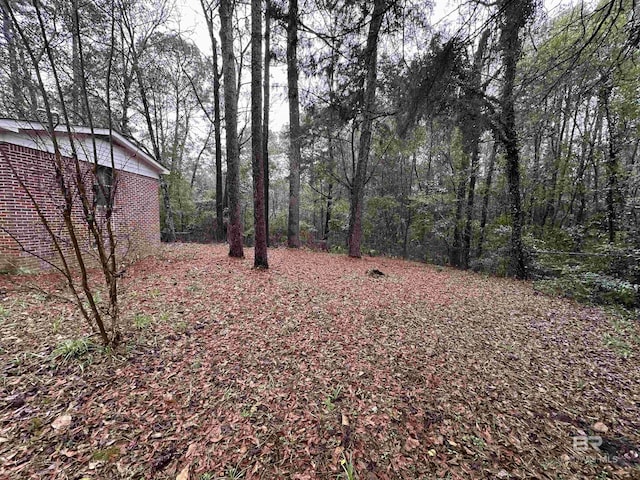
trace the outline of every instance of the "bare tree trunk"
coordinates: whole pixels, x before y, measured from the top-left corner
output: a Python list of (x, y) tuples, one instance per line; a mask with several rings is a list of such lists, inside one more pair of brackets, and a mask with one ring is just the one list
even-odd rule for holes
[(193, 168), (189, 185), (191, 190), (193, 190), (195, 184), (195, 180), (197, 175), (197, 172), (200, 166), (201, 159), (209, 145), (210, 140), (212, 132), (210, 125), (209, 127), (207, 135), (205, 140), (202, 145), (194, 162), (194, 166)]
[(364, 191), (367, 179), (367, 172), (372, 133), (373, 113), (376, 92), (377, 76), (377, 50), (379, 33), (386, 7), (386, 0), (375, 0), (372, 17), (369, 28), (365, 53), (366, 77), (362, 108), (362, 117), (358, 156), (351, 188), (348, 241), (348, 253), (350, 257), (361, 258), (362, 229), (362, 214), (364, 199)]
[(614, 243), (617, 229), (617, 208), (619, 196), (618, 187), (618, 153), (619, 149), (617, 139), (617, 128), (616, 121), (610, 107), (610, 99), (612, 90), (609, 79), (603, 78), (603, 85), (600, 92), (601, 100), (604, 109), (607, 126), (608, 139), (607, 158), (605, 165), (607, 177), (606, 209), (607, 229), (609, 243)]
[(475, 188), (477, 177), (477, 173), (479, 158), (479, 152), (477, 146), (471, 157), (470, 174), (468, 188), (466, 211), (466, 219), (463, 234), (463, 242), (461, 260), (461, 266), (466, 269), (469, 267), (472, 232), (473, 213), (475, 200)]
[(328, 244), (330, 229), (330, 222), (332, 214), (333, 202), (333, 189), (334, 185), (333, 178), (335, 167), (335, 158), (334, 145), (331, 132), (329, 132), (328, 145), (329, 162), (328, 169), (328, 174), (329, 178), (328, 183), (328, 189), (326, 199), (326, 208), (323, 233), (323, 240)]
[(252, 155), (255, 242), (254, 255), (254, 268), (268, 269), (266, 229), (265, 223), (264, 184), (264, 175), (262, 125), (263, 108), (262, 103), (262, 64), (263, 60), (262, 53), (262, 17), (261, 0), (251, 0), (251, 105)]
[(120, 121), (120, 128), (123, 135), (130, 135), (129, 116), (129, 110), (131, 107), (131, 93), (133, 86), (133, 74), (125, 73), (126, 65), (123, 64), (123, 90), (122, 103), (121, 105), (122, 109)]
[(181, 171), (181, 167), (178, 154), (179, 138), (180, 117), (181, 113), (180, 110), (179, 91), (179, 87), (177, 83), (174, 87), (174, 92), (176, 101), (175, 106), (175, 113), (173, 135), (173, 139), (171, 147), (171, 158), (170, 171), (172, 174)]
[(172, 243), (176, 241), (176, 232), (174, 220), (174, 214), (170, 198), (168, 185), (163, 175), (160, 175), (160, 186), (163, 204), (165, 211), (165, 219), (164, 240), (169, 243)]
[(212, 49), (214, 100), (214, 127), (215, 149), (216, 189), (216, 240), (220, 241), (224, 238), (223, 195), (222, 160), (221, 133), (220, 92), (220, 78), (221, 74), (218, 67), (218, 51), (217, 40), (214, 33), (213, 14), (212, 8), (207, 7), (204, 0), (200, 1), (207, 25), (211, 43)]
[(409, 197), (411, 196), (413, 188), (413, 173), (417, 168), (417, 156), (414, 150), (412, 157), (411, 167), (408, 176), (408, 187), (406, 191), (403, 195), (403, 208), (405, 216), (404, 218), (403, 233), (403, 258), (407, 260), (408, 256), (409, 232), (411, 227), (412, 219), (412, 210), (409, 201)]
[(558, 105), (553, 105), (553, 109), (554, 115), (560, 114), (562, 121), (555, 123), (553, 131), (550, 139), (551, 161), (548, 169), (552, 172), (549, 190), (551, 191), (545, 193), (546, 206), (542, 220), (542, 225), (543, 229), (549, 222), (549, 218), (551, 221), (550, 226), (553, 230), (556, 214), (556, 207), (554, 201), (558, 187), (558, 176), (560, 169), (560, 165), (562, 154), (562, 143), (566, 127), (567, 119), (563, 109), (564, 97), (559, 97), (557, 101)]
[(295, 248), (300, 246), (299, 216), (300, 176), (301, 147), (299, 109), (297, 50), (297, 32), (298, 0), (289, 0), (288, 24), (287, 29), (287, 59), (289, 114), (290, 125), (289, 166), (289, 198), (287, 240), (288, 247)]
[(71, 17), (72, 29), (71, 35), (72, 39), (72, 74), (71, 99), (71, 119), (81, 125), (85, 121), (84, 117), (81, 113), (80, 88), (82, 80), (80, 76), (79, 53), (78, 49), (79, 39), (79, 17), (75, 14), (78, 10), (78, 0), (72, 0), (70, 13)]
[[(588, 147), (584, 162), (585, 161), (583, 177), (586, 173), (589, 163), (595, 165), (596, 163), (594, 157), (596, 146), (596, 142), (601, 128), (603, 116), (603, 110), (598, 103), (596, 117), (592, 131), (588, 135)], [(583, 180), (580, 185), (580, 205), (576, 221), (581, 225), (584, 221), (586, 216), (585, 212), (587, 207), (587, 188)], [(597, 191), (597, 175), (595, 175), (595, 186), (594, 191)], [(589, 131), (585, 126), (585, 132)], [(597, 212), (597, 204), (595, 204), (596, 210)]]
[(269, 190), (270, 186), (269, 169), (269, 135), (270, 85), (270, 61), (271, 57), (270, 46), (270, 39), (271, 29), (270, 14), (271, 4), (270, 0), (266, 0), (265, 23), (265, 28), (264, 41), (265, 45), (264, 60), (264, 89), (263, 93), (264, 97), (263, 134), (263, 149), (264, 179), (264, 201), (266, 238), (267, 246), (270, 246), (269, 213)]
[(39, 105), (39, 90), (36, 82), (33, 78), (32, 73), (28, 66), (24, 51), (21, 48), (20, 53), (20, 57), (19, 64), (22, 68), (22, 82), (24, 87), (25, 85), (29, 95), (30, 103), (26, 108), (25, 113), (38, 111)]
[(483, 199), (480, 224), (480, 237), (479, 235), (476, 257), (480, 258), (483, 253), (485, 235), (485, 231), (488, 214), (488, 209), (490, 197), (490, 193), (495, 165), (495, 161), (497, 153), (497, 142), (494, 142), (487, 169), (487, 173), (484, 186)]
[(123, 83), (122, 111), (120, 122), (120, 128), (121, 132), (125, 135), (130, 135), (129, 122), (129, 117), (128, 112), (130, 99), (131, 83), (130, 81), (125, 79)]
[(223, 189), (222, 166), (221, 124), (220, 99), (220, 73), (218, 68), (217, 53), (217, 43), (212, 35), (213, 40), (212, 47), (214, 49), (213, 58), (214, 80), (214, 128), (215, 150), (216, 189), (216, 213), (217, 235), (217, 240), (221, 241), (224, 237), (223, 204)]
[(451, 256), (450, 261), (453, 266), (462, 267), (462, 241), (463, 221), (464, 203), (467, 186), (467, 182), (469, 166), (469, 156), (466, 149), (463, 149), (462, 158), (451, 163), (455, 166), (459, 160), (461, 162), (458, 166), (458, 171), (453, 167), (454, 178), (457, 177), (455, 208), (453, 243), (451, 249)]
[[(96, 220), (95, 204), (83, 198), (84, 213), (90, 230), (93, 234), (98, 255), (109, 294), (109, 301), (106, 313), (111, 317), (111, 341), (119, 342), (120, 336), (118, 320), (119, 316), (118, 287), (118, 259), (117, 244), (112, 220), (114, 211), (115, 190), (118, 180), (116, 175), (113, 181), (114, 186), (108, 194), (103, 189), (102, 194), (107, 198), (105, 215), (106, 223), (103, 228)], [(94, 132), (94, 124), (85, 77), (85, 65), (82, 40), (80, 33), (80, 14), (77, 8), (72, 13), (74, 20), (74, 33), (77, 39), (77, 54), (79, 87), (82, 98), (80, 107), (91, 131)], [(92, 134), (93, 174), (97, 179), (98, 157), (97, 142)], [(111, 169), (114, 173), (116, 169), (113, 147), (110, 150)], [(114, 51), (110, 51), (109, 57), (108, 78), (110, 75), (111, 63)], [(88, 196), (85, 188), (79, 188), (81, 195)], [(106, 107), (110, 109), (109, 100)], [(113, 39), (113, 27), (111, 31)], [(85, 179), (79, 179), (80, 183)], [(107, 93), (108, 99), (111, 94)]]
[(224, 183), (223, 204), (223, 211), (227, 211), (227, 215), (228, 213), (229, 204), (228, 185), (228, 174), (224, 179)]
[(244, 256), (243, 249), (243, 233), (240, 200), (240, 164), (237, 128), (237, 104), (236, 73), (232, 34), (233, 30), (232, 15), (233, 4), (231, 0), (221, 0), (219, 8), (221, 21), (220, 34), (223, 64), (226, 136), (227, 166), (227, 192), (229, 204), (229, 219), (228, 230), (229, 256), (240, 258)]
[[(323, 239), (328, 250), (329, 247), (330, 225), (333, 207), (333, 200), (334, 179), (336, 164), (336, 157), (335, 146), (333, 136), (333, 127), (335, 119), (335, 107), (331, 106), (329, 113), (329, 126), (327, 138), (328, 142), (328, 153), (329, 157), (328, 174), (328, 181), (326, 201), (326, 208), (323, 233)], [(335, 95), (335, 73), (337, 58), (337, 53), (333, 50), (329, 68), (327, 69), (329, 90), (331, 96)]]
[(460, 265), (465, 269), (469, 267), (469, 263), (471, 246), (473, 214), (475, 197), (475, 189), (479, 159), (479, 152), (480, 138), (483, 132), (482, 117), (482, 107), (480, 95), (482, 91), (481, 74), (485, 50), (489, 39), (490, 31), (484, 30), (475, 53), (471, 81), (471, 89), (465, 94), (469, 110), (468, 122), (463, 129), (463, 145), (470, 159), (467, 199), (465, 215), (466, 219), (462, 236), (462, 248), (460, 260)]
[(323, 240), (328, 243), (329, 238), (330, 226), (330, 222), (332, 213), (333, 199), (333, 182), (334, 181), (330, 180), (328, 186), (328, 190), (326, 202), (326, 208), (324, 225)]

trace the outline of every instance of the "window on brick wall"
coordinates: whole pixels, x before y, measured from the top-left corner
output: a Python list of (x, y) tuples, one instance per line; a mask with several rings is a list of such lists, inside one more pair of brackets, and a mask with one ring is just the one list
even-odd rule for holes
[(112, 197), (113, 176), (113, 172), (112, 168), (105, 166), (97, 166), (96, 177), (94, 185), (94, 200), (97, 206), (107, 206)]

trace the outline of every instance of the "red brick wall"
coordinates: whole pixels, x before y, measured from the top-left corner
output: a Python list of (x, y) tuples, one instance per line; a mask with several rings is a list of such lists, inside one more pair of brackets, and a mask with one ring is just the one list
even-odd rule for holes
[[(64, 202), (55, 181), (54, 156), (45, 152), (12, 144), (0, 143), (0, 271), (8, 269), (12, 264), (34, 268), (46, 268), (46, 263), (23, 251), (18, 245), (18, 241), (28, 250), (46, 259), (55, 259), (53, 244), (41, 221), (27, 192), (29, 191), (50, 223), (55, 234), (59, 236), (63, 245), (69, 246), (68, 237), (63, 226), (61, 211)], [(121, 254), (131, 256), (160, 243), (158, 184), (156, 179), (118, 170), (115, 174), (116, 196), (114, 204), (113, 224)], [(75, 193), (73, 217), (82, 237), (82, 247), (88, 254), (92, 252), (91, 244), (83, 218), (80, 202)], [(88, 192), (92, 196), (93, 177), (89, 163), (81, 162), (82, 173)], [(64, 157), (65, 176), (70, 182), (74, 177), (74, 161)], [(26, 186), (26, 190), (22, 188), (16, 174)], [(99, 216), (102, 207), (97, 207)]]

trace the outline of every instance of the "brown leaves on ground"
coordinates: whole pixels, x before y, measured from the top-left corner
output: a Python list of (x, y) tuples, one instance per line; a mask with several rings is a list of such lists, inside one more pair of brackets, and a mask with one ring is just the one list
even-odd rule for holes
[[(640, 437), (640, 371), (637, 354), (620, 356), (605, 339), (617, 334), (610, 319), (600, 311), (535, 294), (529, 284), (389, 259), (354, 259), (300, 250), (270, 250), (270, 271), (251, 270), (251, 260), (230, 260), (224, 246), (178, 246), (128, 268), (122, 312), (131, 323), (124, 346), (113, 354), (93, 353), (65, 362), (51, 360), (51, 352), (63, 339), (83, 336), (82, 325), (67, 305), (7, 285), (0, 318), (2, 381), (0, 393), (0, 478), (175, 479), (255, 478), (332, 479), (352, 467), (360, 479), (505, 478), (637, 478)], [(600, 453), (587, 438), (585, 452), (573, 439), (601, 435)], [(152, 318), (152, 322), (135, 322), (134, 318)], [(366, 274), (374, 270), (384, 272), (384, 276)]]

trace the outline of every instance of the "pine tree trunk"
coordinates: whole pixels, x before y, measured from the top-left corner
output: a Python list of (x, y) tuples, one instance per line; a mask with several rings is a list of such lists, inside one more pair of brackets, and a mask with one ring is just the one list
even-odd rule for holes
[[(329, 111), (329, 123), (330, 127), (327, 134), (328, 146), (329, 164), (327, 169), (328, 171), (328, 191), (326, 199), (326, 204), (323, 234), (323, 239), (327, 249), (329, 248), (330, 222), (332, 217), (333, 203), (334, 176), (336, 163), (335, 156), (335, 148), (333, 138), (332, 129), (335, 119), (335, 107), (331, 107)], [(330, 65), (327, 71), (329, 91), (332, 97), (335, 93), (335, 68), (337, 60), (337, 54), (333, 52)]]
[(375, 0), (372, 18), (370, 23), (365, 53), (366, 74), (362, 108), (362, 117), (358, 156), (351, 188), (348, 240), (348, 253), (350, 257), (361, 258), (362, 226), (362, 218), (365, 186), (366, 182), (372, 133), (373, 113), (376, 92), (377, 76), (377, 50), (379, 33), (386, 7), (386, 0)]
[(289, 7), (287, 33), (287, 55), (288, 89), (290, 132), (289, 159), (290, 163), (289, 180), (289, 195), (288, 218), (287, 241), (288, 247), (295, 248), (300, 246), (299, 206), (300, 194), (300, 171), (301, 149), (299, 109), (297, 50), (297, 26), (298, 0), (289, 0)]
[(233, 4), (231, 0), (221, 0), (219, 8), (221, 21), (220, 34), (224, 79), (224, 102), (225, 108), (227, 179), (227, 191), (229, 206), (229, 222), (228, 227), (229, 257), (243, 258), (243, 232), (240, 199), (240, 168), (239, 149), (237, 129), (237, 101), (236, 72), (232, 32), (233, 32), (232, 15)]
[(330, 222), (332, 214), (333, 204), (333, 178), (335, 167), (335, 158), (334, 143), (329, 132), (328, 139), (328, 153), (329, 157), (328, 174), (329, 178), (328, 185), (328, 190), (326, 200), (326, 209), (324, 221), (323, 236), (323, 241), (325, 241), (328, 248), (328, 244), (330, 229)]
[(270, 47), (270, 36), (271, 30), (270, 13), (271, 5), (270, 0), (266, 0), (265, 25), (265, 31), (264, 40), (265, 44), (264, 61), (264, 104), (263, 127), (263, 153), (264, 175), (264, 201), (266, 238), (267, 246), (270, 246), (269, 215), (269, 190), (270, 186), (269, 171), (269, 152), (268, 148), (269, 142), (269, 126), (270, 120), (269, 116), (270, 104), (270, 60), (271, 56)]
[(213, 87), (214, 85), (214, 128), (215, 150), (216, 189), (216, 197), (215, 201), (216, 209), (216, 221), (217, 238), (218, 242), (224, 238), (223, 205), (223, 189), (222, 166), (221, 124), (220, 99), (220, 73), (218, 68), (217, 49), (217, 41), (212, 34), (213, 63), (214, 75)]
[(266, 229), (265, 225), (264, 182), (264, 174), (262, 128), (263, 107), (262, 102), (262, 64), (263, 60), (262, 53), (262, 19), (261, 0), (251, 0), (251, 7), (251, 111), (252, 151), (253, 188), (255, 245), (254, 252), (254, 268), (268, 269)]
[(214, 117), (213, 121), (214, 125), (215, 155), (216, 187), (216, 196), (215, 200), (216, 212), (216, 240), (220, 241), (225, 237), (224, 226), (223, 183), (222, 170), (221, 122), (220, 101), (220, 80), (221, 74), (218, 65), (218, 49), (217, 40), (214, 33), (213, 14), (213, 9), (208, 7), (204, 0), (200, 1), (207, 25), (212, 48), (214, 111)]

